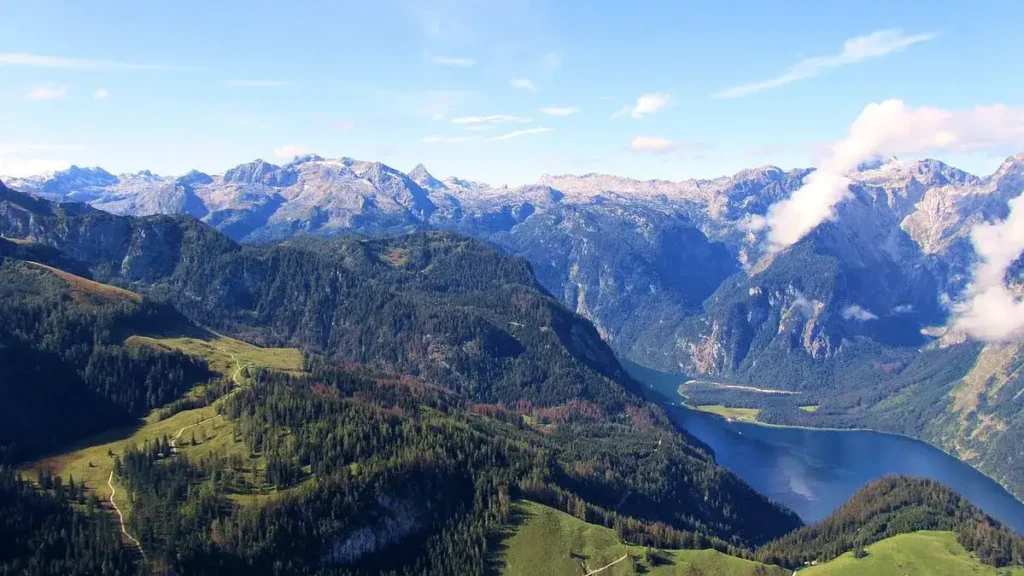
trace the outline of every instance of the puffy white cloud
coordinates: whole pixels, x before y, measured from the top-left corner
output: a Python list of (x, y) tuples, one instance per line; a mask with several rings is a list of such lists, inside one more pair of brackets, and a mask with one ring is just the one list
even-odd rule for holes
[(522, 78), (515, 78), (510, 80), (510, 86), (513, 88), (519, 89), (527, 91), (531, 93), (537, 93), (538, 89), (534, 83), (531, 80)]
[(828, 70), (901, 51), (912, 45), (935, 38), (937, 34), (929, 33), (906, 35), (902, 30), (890, 29), (877, 31), (849, 39), (844, 42), (843, 50), (837, 54), (808, 58), (795, 64), (778, 76), (768, 80), (731, 87), (712, 96), (716, 98), (735, 98), (816, 76)]
[(450, 123), (457, 124), (489, 124), (512, 123), (527, 123), (532, 121), (532, 118), (521, 117), (503, 114), (493, 114), (495, 115), (478, 116), (460, 117), (452, 119)]
[(53, 83), (49, 83), (33, 88), (26, 96), (28, 99), (37, 101), (42, 100), (51, 100), (64, 99), (67, 95), (69, 91), (69, 86)]
[(105, 99), (109, 97), (109, 93), (105, 88), (100, 88), (95, 91), (93, 95), (94, 99)]
[(987, 341), (1001, 341), (1024, 338), (1024, 294), (1015, 293), (1005, 282), (1007, 272), (1016, 259), (1024, 252), (1024, 193), (1009, 202), (1010, 211), (1008, 217), (1000, 222), (979, 224), (971, 230), (971, 240), (980, 261), (975, 267), (972, 281), (967, 290), (968, 300), (955, 308), (954, 327), (965, 331), (972, 336)]
[(902, 304), (895, 306), (892, 310), (892, 312), (898, 314), (906, 314), (914, 312), (914, 306), (911, 304)]
[(226, 80), (225, 85), (232, 87), (283, 87), (294, 86), (296, 82), (285, 80), (259, 79), (235, 79), (233, 80)]
[(500, 141), (512, 139), (527, 135), (545, 133), (553, 131), (553, 129), (548, 127), (537, 127), (539, 128), (534, 128), (514, 131), (488, 138), (488, 141)]
[(581, 111), (579, 107), (571, 106), (548, 106), (540, 109), (541, 113), (551, 116), (559, 117), (563, 117), (575, 114)]
[(476, 64), (476, 60), (472, 58), (468, 57), (443, 56), (435, 55), (427, 55), (427, 61), (432, 64), (441, 66), (464, 67), (471, 67)]
[(649, 93), (640, 96), (636, 101), (635, 105), (623, 107), (612, 115), (613, 119), (627, 114), (638, 119), (654, 113), (664, 107), (670, 101), (670, 96), (665, 93)]
[(817, 170), (806, 177), (803, 185), (788, 198), (778, 202), (770, 207), (764, 222), (770, 228), (769, 240), (776, 250), (792, 245), (824, 221), (834, 217), (835, 206), (850, 196), (849, 179), (845, 176), (866, 160), (879, 156), (914, 154), (938, 150), (977, 151), (1000, 146), (1024, 144), (1024, 108), (1000, 105), (982, 106), (967, 110), (951, 111), (927, 106), (912, 107), (899, 100), (869, 104), (852, 124), (846, 137), (832, 145)]
[(842, 317), (847, 320), (853, 320), (862, 322), (877, 319), (878, 316), (856, 304), (852, 304), (844, 308), (841, 313)]
[(275, 157), (280, 160), (291, 160), (298, 156), (303, 156), (311, 153), (307, 146), (291, 144), (278, 147), (273, 150)]

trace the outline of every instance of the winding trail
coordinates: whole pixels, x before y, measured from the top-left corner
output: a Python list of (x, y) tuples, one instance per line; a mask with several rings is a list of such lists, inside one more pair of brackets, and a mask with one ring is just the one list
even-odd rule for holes
[(241, 387), (242, 383), (238, 381), (238, 377), (241, 371), (247, 367), (254, 365), (250, 362), (243, 365), (239, 362), (235, 355), (225, 348), (218, 348), (223, 352), (229, 355), (233, 361), (238, 367), (232, 376), (232, 381)]
[(614, 561), (607, 565), (592, 571), (588, 572), (585, 576), (591, 576), (600, 572), (624, 560), (628, 557), (628, 552), (620, 558)]
[(172, 454), (176, 454), (178, 450), (176, 446), (176, 442), (178, 441), (185, 430), (195, 427), (215, 419), (220, 415), (216, 415), (196, 423), (182, 427), (177, 433), (176, 435), (169, 443)]
[(133, 544), (138, 551), (144, 564), (146, 563), (146, 556), (139, 541), (126, 530), (124, 516), (121, 510), (117, 505), (114, 498), (116, 491), (113, 484), (113, 471), (111, 471), (108, 480), (108, 486), (111, 491), (109, 501), (119, 518), (120, 530), (124, 537)]

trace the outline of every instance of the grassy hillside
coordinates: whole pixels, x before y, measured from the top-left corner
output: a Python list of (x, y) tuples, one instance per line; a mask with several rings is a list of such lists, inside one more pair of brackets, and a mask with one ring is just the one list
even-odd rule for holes
[(544, 574), (563, 575), (585, 574), (609, 566), (599, 574), (611, 576), (642, 574), (660, 575), (689, 574), (717, 575), (790, 574), (786, 570), (738, 558), (713, 550), (659, 550), (650, 555), (648, 547), (624, 545), (614, 530), (585, 522), (571, 515), (531, 501), (518, 501), (516, 508), (520, 523), (509, 536), (502, 540), (495, 558), (491, 560), (500, 574), (511, 576)]
[[(140, 446), (166, 438), (172, 440), (178, 438), (178, 450), (192, 458), (198, 458), (215, 453), (224, 456), (236, 455), (244, 459), (248, 468), (261, 472), (266, 463), (258, 458), (252, 458), (242, 443), (236, 440), (234, 425), (228, 420), (218, 415), (217, 402), (167, 415), (165, 408), (154, 410), (139, 423), (110, 430), (81, 440), (60, 453), (26, 465), (23, 469), (29, 477), (35, 477), (41, 468), (64, 478), (73, 478), (104, 499), (110, 498), (110, 489), (107, 484), (114, 458), (122, 456), (127, 446)], [(157, 338), (133, 335), (126, 340), (129, 345), (142, 345), (169, 351), (179, 351), (206, 361), (211, 370), (233, 380), (236, 385), (245, 384), (248, 369), (263, 368), (295, 373), (302, 371), (302, 354), (296, 349), (263, 349), (236, 339), (211, 333), (202, 337)], [(130, 502), (124, 490), (115, 494), (118, 505), (126, 514), (130, 514)], [(189, 396), (197, 396), (197, 390), (193, 390)], [(192, 445), (193, 437), (200, 439)]]
[(867, 555), (857, 559), (851, 551), (829, 562), (799, 571), (799, 576), (916, 576), (920, 575), (955, 576), (968, 574), (980, 576), (1024, 575), (1024, 568), (997, 568), (983, 564), (965, 550), (953, 533), (940, 531), (922, 531), (914, 533), (897, 535), (869, 546), (865, 549)]

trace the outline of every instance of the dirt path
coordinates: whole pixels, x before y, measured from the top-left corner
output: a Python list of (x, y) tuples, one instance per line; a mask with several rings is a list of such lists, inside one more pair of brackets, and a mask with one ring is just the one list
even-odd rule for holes
[(220, 415), (216, 415), (199, 422), (183, 427), (179, 430), (174, 438), (170, 442), (170, 447), (172, 454), (176, 454), (178, 450), (176, 446), (176, 442), (178, 441), (185, 430), (195, 427), (210, 421), (218, 417)]
[(232, 380), (241, 387), (242, 383), (238, 381), (238, 377), (241, 371), (245, 368), (254, 365), (250, 362), (242, 365), (234, 355), (234, 354), (224, 348), (220, 348), (221, 351), (224, 352), (230, 356), (232, 360), (238, 367), (232, 376)]
[(620, 558), (607, 565), (592, 571), (588, 572), (585, 576), (591, 576), (600, 572), (624, 560), (628, 557), (628, 552)]
[(108, 486), (111, 491), (109, 501), (114, 509), (119, 518), (120, 530), (124, 537), (133, 544), (138, 551), (144, 564), (146, 563), (146, 557), (139, 541), (129, 533), (126, 529), (123, 513), (117, 505), (114, 498), (116, 491), (113, 484), (113, 471), (111, 471), (108, 481)]

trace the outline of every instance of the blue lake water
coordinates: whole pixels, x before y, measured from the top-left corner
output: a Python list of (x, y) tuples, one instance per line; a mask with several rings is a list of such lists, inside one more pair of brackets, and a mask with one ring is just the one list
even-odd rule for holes
[[(944, 483), (993, 517), (1024, 535), (1024, 504), (994, 481), (967, 464), (925, 443), (905, 437), (869, 431), (846, 431), (767, 426), (728, 420), (722, 417), (674, 405), (666, 408), (677, 424), (712, 449), (719, 464), (731, 470), (759, 491), (789, 506), (807, 523), (818, 521), (830, 514), (867, 482), (884, 476), (897, 474), (927, 478)], [(632, 365), (626, 367), (635, 377), (671, 399), (683, 376), (659, 373)]]

